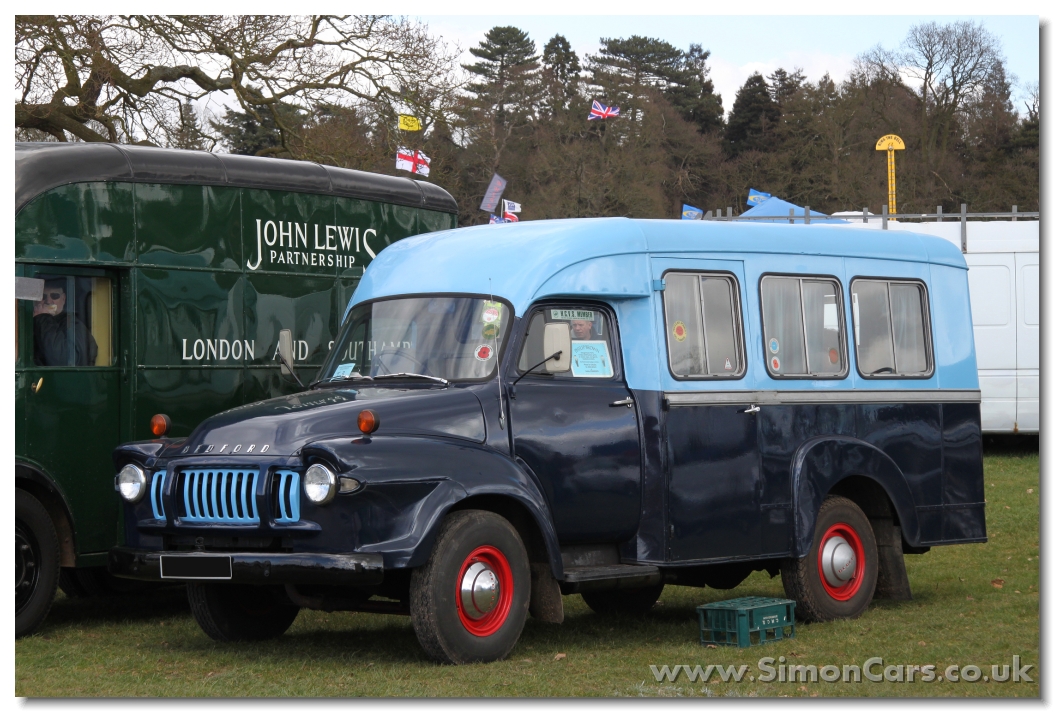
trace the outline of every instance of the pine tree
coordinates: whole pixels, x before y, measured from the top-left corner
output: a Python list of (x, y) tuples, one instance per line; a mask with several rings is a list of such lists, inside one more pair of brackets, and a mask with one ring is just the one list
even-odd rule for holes
[(543, 66), (542, 73), (545, 86), (547, 106), (551, 112), (566, 110), (571, 99), (577, 95), (581, 67), (578, 57), (564, 36), (557, 34), (548, 41), (543, 50), (542, 59)]
[(788, 99), (805, 85), (806, 78), (801, 68), (795, 68), (794, 73), (789, 73), (781, 67), (777, 69), (771, 74), (767, 76), (769, 87), (769, 95), (774, 102), (782, 107)]
[(531, 93), (531, 86), (538, 67), (535, 43), (526, 32), (512, 26), (497, 26), (487, 32), (483, 41), (475, 48), (470, 48), (470, 53), (482, 61), (462, 67), (484, 80), (467, 85), (468, 90), (474, 94), (479, 102), (493, 107), (498, 125), (505, 125), (509, 108), (523, 107)]
[(707, 133), (720, 130), (724, 123), (724, 113), (721, 96), (715, 93), (713, 83), (709, 77), (710, 70), (706, 63), (711, 53), (693, 42), (682, 58), (682, 70), (677, 77), (678, 82), (668, 87), (665, 94), (686, 121), (695, 124), (700, 132)]
[(780, 117), (779, 107), (772, 99), (769, 92), (769, 87), (760, 73), (753, 73), (738, 91), (728, 121), (725, 133), (726, 149), (733, 156), (748, 150), (766, 150), (771, 147), (777, 123)]

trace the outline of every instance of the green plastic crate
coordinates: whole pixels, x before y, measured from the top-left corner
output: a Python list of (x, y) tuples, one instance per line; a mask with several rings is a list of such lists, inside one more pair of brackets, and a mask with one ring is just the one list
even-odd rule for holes
[(742, 597), (698, 606), (701, 643), (734, 646), (743, 648), (795, 637), (795, 601), (787, 599), (756, 597)]

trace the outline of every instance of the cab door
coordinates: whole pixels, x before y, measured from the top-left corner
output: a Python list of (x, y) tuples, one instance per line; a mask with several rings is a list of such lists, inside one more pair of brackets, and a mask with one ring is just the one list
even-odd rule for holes
[[(510, 381), (523, 376), (511, 391), (510, 420), (515, 456), (525, 462), (539, 479), (550, 506), (560, 543), (614, 543), (630, 539), (637, 530), (641, 505), (641, 459), (637, 409), (624, 378), (613, 313), (604, 306), (568, 301), (537, 306), (526, 315), (527, 330)], [(547, 373), (544, 368), (530, 369), (544, 359), (542, 334), (546, 323), (568, 322), (572, 333), (571, 371), (564, 373)]]
[(111, 486), (114, 474), (110, 453), (120, 441), (121, 372), (117, 362), (118, 284), (116, 273), (107, 270), (50, 266), (26, 266), (26, 276), (44, 280), (44, 298), (38, 302), (20, 302), (19, 326), (23, 331), (24, 352), (22, 378), (17, 380), (25, 403), (23, 428), (25, 456), (57, 481), (72, 507), (78, 554), (105, 551), (115, 543), (118, 532), (118, 503)]

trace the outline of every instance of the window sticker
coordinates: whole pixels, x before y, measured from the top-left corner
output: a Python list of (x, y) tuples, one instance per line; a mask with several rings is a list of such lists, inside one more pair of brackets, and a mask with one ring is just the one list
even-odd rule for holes
[(687, 336), (687, 331), (683, 321), (678, 320), (674, 323), (672, 331), (675, 339), (679, 342), (684, 342)]
[(338, 366), (335, 370), (332, 379), (341, 379), (349, 377), (352, 373), (354, 371), (355, 363), (346, 363)]
[(831, 348), (829, 351), (829, 359), (832, 364), (838, 364), (839, 360), (839, 353), (837, 349)]
[(829, 330), (838, 330), (838, 315), (837, 304), (833, 303), (825, 303), (823, 306), (823, 328)]
[(773, 356), (770, 361), (771, 367), (773, 371), (779, 371), (780, 367), (780, 362), (779, 357)]
[(729, 371), (733, 370), (732, 364), (731, 363), (730, 358), (726, 357), (724, 363), (724, 370)]
[(772, 338), (769, 343), (769, 347), (770, 351), (774, 354), (778, 353), (780, 348), (778, 340), (776, 338)]
[(493, 339), (497, 337), (499, 333), (499, 323), (485, 323), (482, 328), (481, 333), (484, 338)]
[(566, 320), (595, 321), (595, 312), (591, 310), (557, 309), (550, 310), (552, 320)]
[(613, 376), (613, 370), (611, 360), (606, 341), (598, 340), (596, 341), (576, 341), (572, 342), (571, 368), (573, 377), (596, 378), (607, 378)]
[(474, 354), (476, 359), (484, 362), (490, 360), (493, 355), (493, 348), (488, 345), (479, 345), (476, 349)]
[(484, 307), (481, 316), (481, 321), (487, 324), (500, 323), (501, 315), (501, 304), (492, 302), (484, 302)]

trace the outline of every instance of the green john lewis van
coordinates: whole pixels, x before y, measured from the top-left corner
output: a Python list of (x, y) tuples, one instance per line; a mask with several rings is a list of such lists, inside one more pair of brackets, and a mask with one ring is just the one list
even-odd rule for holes
[(16, 579), (16, 637), (33, 631), (47, 614), (59, 584), (70, 596), (96, 593), (118, 584), (105, 573), (106, 551), (124, 540), (110, 452), (121, 443), (164, 434), (181, 437), (211, 414), (297, 389), (274, 360), (280, 329), (292, 329), (296, 372), (305, 380), (315, 373), (332, 345), (346, 304), (369, 262), (387, 244), (407, 236), (456, 227), (457, 204), (447, 192), (428, 183), (295, 161), (107, 144), (16, 144), (16, 214), (15, 247), (17, 357), (15, 369)]

